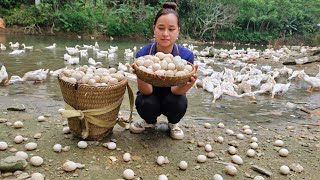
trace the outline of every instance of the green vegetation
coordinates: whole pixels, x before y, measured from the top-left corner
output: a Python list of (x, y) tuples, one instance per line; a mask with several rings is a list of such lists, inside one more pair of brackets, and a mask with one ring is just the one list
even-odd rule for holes
[[(319, 27), (316, 25), (320, 23), (318, 15), (320, 14), (320, 0), (207, 0), (179, 0), (178, 3), (181, 26), (181, 34), (189, 38), (208, 41), (216, 40), (227, 41), (235, 41), (255, 43), (271, 43), (278, 39), (289, 40), (289, 41), (298, 39), (309, 44), (319, 44)], [(18, 25), (24, 27), (26, 33), (43, 33), (43, 29), (49, 29), (51, 33), (58, 31), (67, 31), (79, 33), (99, 33), (109, 36), (152, 38), (152, 30), (153, 20), (156, 14), (164, 0), (51, 0), (41, 0), (41, 4), (33, 5), (34, 1), (26, 0), (0, 0), (0, 14), (6, 21), (8, 25)]]

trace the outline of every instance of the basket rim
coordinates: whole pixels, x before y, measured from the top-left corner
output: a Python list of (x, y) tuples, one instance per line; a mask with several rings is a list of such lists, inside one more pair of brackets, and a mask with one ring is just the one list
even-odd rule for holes
[(127, 84), (128, 80), (126, 76), (123, 80), (120, 81), (116, 84), (104, 86), (95, 86), (87, 84), (82, 84), (77, 82), (74, 84), (63, 80), (60, 76), (60, 75), (57, 77), (59, 82), (59, 80), (62, 81), (70, 86), (74, 86), (78, 88), (80, 87), (93, 88), (103, 89), (106, 88), (111, 88), (120, 86), (124, 84)]
[(183, 76), (169, 76), (152, 74), (141, 70), (139, 69), (137, 63), (136, 65), (136, 61), (134, 61), (134, 64), (133, 62), (132, 66), (135, 70), (141, 72), (139, 73), (145, 74), (149, 76), (153, 76), (153, 77), (163, 81), (166, 81), (168, 77), (169, 78), (173, 80), (176, 79), (186, 79), (192, 77), (195, 73), (196, 70), (195, 65), (187, 61), (187, 65), (188, 64), (192, 66), (192, 71), (190, 73)]

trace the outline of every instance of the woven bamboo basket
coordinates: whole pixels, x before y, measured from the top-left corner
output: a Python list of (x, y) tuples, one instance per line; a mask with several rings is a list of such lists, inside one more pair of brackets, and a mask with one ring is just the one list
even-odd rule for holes
[(188, 64), (192, 66), (193, 67), (192, 71), (188, 74), (183, 76), (159, 76), (155, 74), (151, 74), (146, 72), (139, 69), (137, 64), (135, 63), (132, 64), (132, 66), (135, 70), (135, 72), (137, 76), (138, 77), (145, 82), (157, 87), (166, 87), (177, 86), (182, 85), (189, 81), (190, 77), (192, 77), (195, 73), (195, 69), (194, 65), (188, 62)]
[[(115, 85), (103, 87), (99, 87), (91, 86), (83, 84), (72, 84), (63, 80), (59, 78), (58, 79), (60, 86), (64, 101), (75, 109), (78, 110), (84, 110), (102, 108), (114, 103), (123, 97), (128, 83), (127, 79), (122, 80), (122, 81)], [(113, 126), (111, 128), (107, 128), (99, 127), (93, 124), (89, 123), (89, 136), (85, 139), (92, 140), (100, 140), (107, 136), (108, 134), (112, 132)], [(82, 138), (81, 134), (85, 127), (85, 123), (77, 117), (68, 118), (68, 124), (71, 132), (76, 136)], [(120, 108), (120, 104), (118, 107), (111, 111), (101, 115), (95, 116), (97, 118), (104, 121), (110, 121), (115, 123), (112, 125), (115, 125), (118, 114)]]

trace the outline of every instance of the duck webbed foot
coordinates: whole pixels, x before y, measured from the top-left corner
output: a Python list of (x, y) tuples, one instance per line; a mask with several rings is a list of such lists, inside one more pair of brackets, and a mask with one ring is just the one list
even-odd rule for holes
[(314, 87), (310, 87), (308, 90), (305, 91), (310, 93), (314, 91)]

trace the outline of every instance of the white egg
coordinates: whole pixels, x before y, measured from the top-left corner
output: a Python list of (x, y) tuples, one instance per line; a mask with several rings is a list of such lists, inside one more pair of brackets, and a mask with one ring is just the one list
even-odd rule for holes
[(39, 116), (38, 119), (39, 122), (41, 122), (45, 121), (46, 118), (43, 116)]
[(38, 156), (34, 156), (30, 158), (30, 161), (33, 166), (41, 166), (43, 163), (44, 162), (42, 157)]
[(69, 126), (63, 128), (63, 133), (66, 134), (70, 133), (70, 129)]
[(118, 71), (114, 68), (109, 68), (108, 70), (110, 74), (113, 74), (117, 72)]
[(88, 145), (86, 141), (79, 141), (77, 145), (79, 148), (83, 149), (87, 148)]
[(236, 175), (237, 171), (236, 167), (235, 167), (232, 165), (229, 165), (225, 166), (225, 167), (224, 171), (228, 174), (232, 176)]
[(151, 60), (147, 59), (146, 61), (145, 59), (143, 66), (148, 67), (153, 65), (155, 63)]
[(115, 85), (119, 82), (118, 79), (114, 78), (110, 78), (108, 82), (108, 85)]
[(242, 128), (243, 130), (248, 129), (250, 129), (250, 126), (246, 125), (242, 126)]
[(44, 180), (44, 175), (43, 175), (40, 173), (32, 173), (31, 178), (31, 180)]
[(213, 180), (223, 180), (223, 178), (220, 174), (216, 174), (213, 176)]
[(186, 74), (186, 72), (184, 71), (177, 71), (175, 74), (175, 76), (185, 76)]
[(123, 155), (123, 159), (126, 163), (127, 162), (131, 160), (131, 156), (130, 153), (124, 153)]
[(238, 134), (236, 135), (237, 139), (244, 139), (246, 137), (242, 134)]
[(31, 142), (30, 142), (25, 145), (25, 149), (30, 151), (36, 149), (37, 147), (37, 143)]
[(24, 140), (23, 136), (19, 135), (18, 135), (14, 138), (14, 142), (17, 144), (19, 144), (23, 142)]
[(28, 154), (26, 152), (22, 151), (17, 151), (19, 152), (16, 152), (15, 156), (16, 156), (20, 157), (24, 159), (28, 159)]
[(226, 126), (224, 124), (220, 122), (219, 124), (218, 122), (218, 127), (220, 128), (224, 128)]
[(8, 148), (8, 144), (6, 142), (2, 141), (0, 141), (0, 150), (3, 151), (1, 150), (6, 150)]
[(211, 127), (211, 124), (209, 123), (204, 123), (204, 127), (208, 129), (212, 128)]
[(53, 146), (53, 150), (56, 152), (61, 152), (62, 148), (61, 144), (56, 144)]
[(89, 80), (87, 84), (93, 86), (95, 86), (97, 82), (96, 81), (96, 80), (92, 78), (90, 79)]
[(232, 162), (234, 162), (234, 163), (239, 165), (243, 164), (243, 161), (241, 157), (237, 155), (233, 155), (231, 158)]
[(252, 137), (251, 140), (251, 142), (258, 142), (258, 139), (256, 137)]
[(246, 134), (251, 135), (253, 133), (251, 129), (245, 129), (244, 132)]
[(233, 135), (234, 133), (234, 131), (230, 129), (226, 129), (226, 133), (230, 135)]
[(170, 77), (174, 76), (175, 72), (174, 74), (174, 71), (170, 70), (166, 70), (164, 74), (166, 76), (172, 76)]
[(78, 81), (74, 78), (70, 77), (71, 78), (66, 78), (68, 79), (64, 80), (72, 84), (76, 84), (77, 82)]
[(228, 149), (229, 154), (233, 155), (237, 153), (237, 149), (233, 146), (230, 146)]
[(247, 150), (246, 154), (248, 157), (252, 157), (255, 156), (255, 150), (251, 149)]
[(124, 178), (128, 180), (129, 180), (133, 179), (135, 175), (133, 170), (129, 169), (125, 169), (127, 170), (124, 170), (123, 175)]
[(173, 70), (171, 71), (175, 70), (176, 67), (174, 63), (169, 63), (167, 66), (168, 71), (169, 70)]
[(283, 148), (284, 149), (280, 149), (279, 151), (279, 155), (283, 157), (284, 157), (288, 156), (289, 152), (288, 150)]
[(220, 137), (217, 137), (217, 141), (222, 144), (224, 142), (224, 138), (222, 136), (218, 136)]
[(117, 146), (115, 142), (108, 142), (107, 144), (107, 148), (111, 150), (117, 149), (116, 148)]
[(18, 129), (23, 127), (23, 122), (19, 121), (15, 121), (17, 122), (14, 122), (13, 127), (14, 125), (14, 128)]
[(198, 155), (197, 158), (197, 162), (202, 163), (204, 163), (207, 159), (208, 158), (204, 155)]
[(165, 162), (165, 157), (163, 156), (158, 156), (157, 159), (157, 164), (159, 165), (163, 165)]
[(167, 70), (168, 68), (168, 62), (166, 61), (160, 61), (161, 69), (163, 70)]
[(259, 176), (256, 176), (252, 179), (255, 180), (264, 180), (264, 178), (263, 177), (258, 175)]
[(207, 152), (211, 152), (213, 149), (211, 145), (210, 144), (206, 144), (205, 147), (205, 151)]
[(252, 142), (250, 145), (251, 148), (253, 149), (257, 149), (258, 148), (258, 144), (256, 142)]
[(152, 65), (152, 69), (154, 72), (161, 69), (161, 65), (158, 63), (156, 63)]
[(280, 167), (280, 170), (281, 174), (282, 174), (286, 175), (290, 173), (290, 170), (288, 166), (284, 165)]
[(278, 147), (282, 147), (284, 143), (282, 140), (276, 140), (273, 145)]
[(158, 70), (154, 72), (156, 75), (160, 76), (164, 76), (165, 70)]
[(185, 161), (180, 161), (179, 166), (180, 169), (182, 170), (186, 170), (188, 166), (188, 163)]
[(144, 62), (143, 60), (139, 59), (136, 61), (137, 66), (143, 66)]
[(168, 180), (168, 177), (166, 175), (162, 174), (160, 176), (159, 174), (158, 180)]
[(186, 65), (185, 68), (188, 72), (192, 72), (193, 69), (191, 65)]
[(73, 171), (77, 168), (77, 164), (76, 163), (71, 161), (68, 161), (64, 163), (62, 167), (64, 171), (71, 172), (69, 171)]

